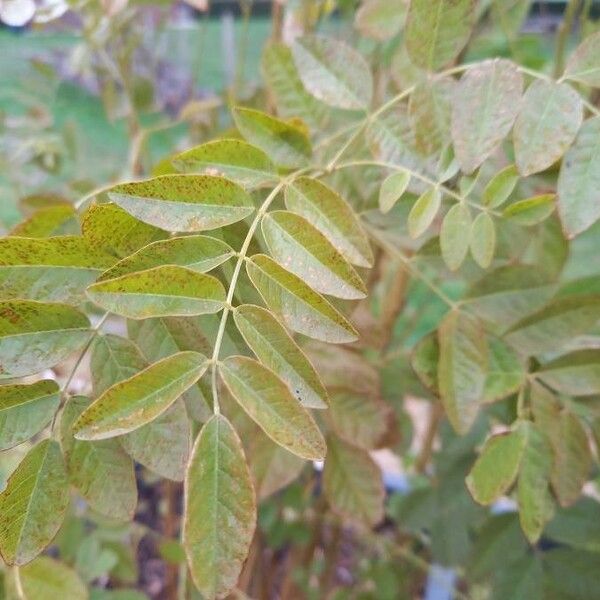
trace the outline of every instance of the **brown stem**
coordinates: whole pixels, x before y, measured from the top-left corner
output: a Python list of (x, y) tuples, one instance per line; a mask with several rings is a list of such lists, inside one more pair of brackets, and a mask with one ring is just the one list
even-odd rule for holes
[[(178, 532), (180, 519), (179, 510), (179, 501), (181, 484), (169, 480), (165, 480), (162, 485), (166, 506), (166, 510), (163, 519), (163, 532), (165, 537), (169, 539), (175, 539)], [(177, 600), (178, 596), (178, 590), (179, 568), (177, 564), (167, 562), (166, 569), (164, 595), (165, 600)]]

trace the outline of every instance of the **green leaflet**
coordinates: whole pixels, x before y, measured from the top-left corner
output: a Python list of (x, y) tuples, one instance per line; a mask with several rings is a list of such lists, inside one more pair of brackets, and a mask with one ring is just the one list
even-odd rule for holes
[(49, 380), (44, 380), (31, 384), (20, 384), (0, 386), (0, 450), (4, 450), (17, 445), (27, 440), (40, 431), (49, 423), (58, 408), (60, 399), (59, 388), (55, 381)]
[(143, 222), (173, 232), (194, 232), (219, 228), (243, 219), (253, 212), (254, 208), (248, 194), (235, 183), (222, 177), (206, 175), (178, 175), (160, 176), (144, 181), (120, 184), (110, 189), (108, 193), (111, 200), (132, 215)]
[(76, 396), (69, 399), (62, 412), (60, 426), (61, 444), (65, 457), (70, 483), (76, 487), (89, 504), (91, 508), (107, 518), (125, 522), (133, 518), (137, 503), (137, 489), (133, 462), (116, 439), (110, 439), (90, 442), (73, 438), (73, 424), (90, 403), (89, 399), (81, 396)]
[(270, 252), (275, 260), (286, 269), (299, 277), (316, 291), (345, 299), (360, 299), (365, 297), (366, 289), (361, 279), (354, 269), (319, 230), (315, 228), (303, 217), (287, 211), (273, 211), (265, 215), (261, 222), (261, 228)]
[(562, 507), (569, 506), (579, 499), (583, 487), (588, 479), (592, 462), (592, 458), (588, 436), (579, 418), (561, 406), (556, 396), (544, 387), (536, 383), (531, 387), (531, 405), (535, 423), (544, 434), (552, 449), (552, 465), (550, 481), (556, 497)]
[(589, 331), (600, 319), (600, 295), (581, 295), (577, 296), (556, 299), (537, 312), (521, 320), (512, 327), (506, 336), (506, 340), (521, 352), (532, 355), (554, 350), (565, 342)]
[(555, 206), (554, 202), (556, 194), (543, 194), (515, 202), (506, 207), (503, 212), (503, 216), (523, 226), (531, 226), (536, 225), (548, 218), (554, 210)]
[(325, 496), (333, 509), (345, 518), (373, 527), (384, 518), (384, 502), (385, 494), (380, 469), (365, 450), (356, 447), (334, 436), (329, 436), (327, 442), (328, 452), (323, 471), (323, 484)]
[(219, 364), (219, 373), (229, 391), (246, 412), (263, 430), (271, 439), (296, 455), (309, 460), (321, 460), (325, 456), (326, 450), (325, 442), (320, 431), (309, 412), (294, 398), (285, 383), (271, 371), (253, 359), (239, 356), (229, 358)]
[[(151, 422), (129, 433), (119, 437), (122, 446), (135, 461), (166, 478), (179, 481), (183, 479), (186, 464), (189, 457), (191, 444), (191, 430), (185, 407), (182, 402), (176, 401), (173, 406)], [(131, 340), (108, 334), (97, 337), (92, 348), (91, 363), (91, 371), (95, 394), (99, 395), (114, 384), (129, 378), (145, 368), (147, 364), (136, 345)], [(192, 396), (192, 401), (205, 403), (204, 399)]]
[(394, 413), (390, 406), (377, 397), (370, 397), (350, 391), (346, 392), (337, 391), (331, 395), (329, 410), (329, 415), (333, 428), (341, 438), (358, 447), (371, 450), (380, 448), (389, 445), (389, 432), (393, 429)]
[(538, 377), (545, 383), (558, 391), (567, 395), (580, 396), (586, 396), (600, 393), (600, 350), (596, 349), (573, 351), (543, 365), (537, 373)]
[(150, 243), (167, 237), (167, 233), (163, 230), (138, 220), (120, 207), (111, 203), (105, 204), (92, 204), (84, 213), (82, 217), (82, 233), (84, 238), (94, 247), (103, 249), (118, 257), (124, 257), (129, 255)]
[(286, 118), (298, 117), (316, 129), (326, 120), (329, 112), (328, 107), (306, 91), (296, 69), (290, 48), (282, 43), (270, 43), (264, 48), (261, 64), (263, 77), (269, 90), (274, 97), (278, 114)]
[(451, 207), (443, 220), (440, 232), (440, 243), (442, 255), (445, 263), (451, 271), (455, 271), (461, 266), (465, 259), (469, 249), (470, 235), (472, 223), (470, 212), (467, 206), (461, 202)]
[(463, 74), (457, 87), (452, 106), (452, 136), (456, 157), (464, 173), (471, 174), (492, 154), (511, 129), (519, 109), (523, 83), (522, 75), (511, 62), (502, 59), (484, 61)]
[[(209, 356), (212, 352), (212, 347), (205, 335), (197, 319), (174, 317), (147, 319), (137, 321), (129, 320), (127, 325), (129, 338), (137, 343), (148, 362), (154, 362), (172, 355), (180, 351), (196, 351)], [(207, 399), (208, 395), (203, 392), (201, 381), (187, 390), (182, 397), (185, 401), (189, 416), (197, 421), (206, 422), (212, 415), (211, 405)]]
[(96, 336), (92, 345), (90, 361), (90, 373), (95, 396), (99, 396), (115, 383), (127, 379), (147, 367), (147, 363), (137, 346), (128, 339), (111, 334)]
[(69, 500), (69, 494), (66, 470), (60, 448), (57, 442), (45, 439), (31, 449), (10, 477), (6, 487), (0, 495), (0, 554), (7, 565), (23, 565), (31, 561), (45, 549), (55, 536), (62, 523)]
[(416, 149), (424, 156), (428, 157), (439, 152), (451, 142), (450, 129), (452, 100), (456, 85), (455, 79), (448, 77), (432, 80), (428, 79), (417, 85), (409, 100), (409, 116), (414, 132), (414, 141)]
[(583, 104), (579, 94), (568, 85), (551, 81), (537, 80), (530, 85), (525, 94), (516, 120), (513, 133), (516, 162), (520, 175), (527, 176), (546, 169), (559, 160), (572, 143), (583, 121)]
[(134, 460), (160, 476), (175, 481), (183, 481), (191, 450), (192, 433), (191, 426), (184, 403), (177, 399), (172, 406), (151, 422), (119, 438), (124, 449)]
[(369, 0), (362, 3), (355, 15), (355, 26), (364, 36), (372, 38), (379, 41), (385, 41), (395, 36), (401, 29), (406, 17), (406, 6), (402, 3), (391, 3), (387, 0)]
[(74, 207), (70, 204), (57, 204), (59, 205), (45, 207), (36, 211), (24, 221), (20, 223), (11, 230), (9, 235), (33, 238), (43, 238), (53, 236), (59, 236), (79, 233), (79, 225), (77, 221), (77, 216)]
[(516, 165), (509, 165), (494, 175), (483, 190), (483, 204), (492, 208), (496, 208), (502, 205), (509, 197), (518, 183), (519, 177)]
[(475, 419), (482, 401), (488, 365), (488, 348), (483, 329), (477, 318), (458, 310), (454, 310), (446, 315), (438, 330), (439, 353), (438, 376), (439, 390), (449, 421), (457, 432), (463, 434), (469, 430)]
[(90, 337), (89, 322), (84, 314), (73, 308), (65, 305), (24, 300), (0, 302), (0, 379), (19, 377), (35, 374), (59, 363), (85, 344)]
[(468, 289), (466, 303), (483, 319), (499, 325), (504, 329), (509, 327), (541, 307), (553, 296), (557, 288), (553, 278), (540, 270), (530, 266), (520, 265), (510, 265), (495, 269), (486, 274)]
[(410, 182), (411, 174), (405, 170), (401, 170), (391, 174), (382, 183), (379, 194), (379, 207), (382, 213), (388, 213), (405, 192)]
[(434, 220), (440, 208), (442, 196), (438, 187), (431, 187), (420, 196), (414, 204), (409, 213), (408, 218), (408, 228), (410, 237), (414, 239), (422, 235), (427, 230)]
[(486, 442), (476, 462), (466, 480), (467, 487), (475, 500), (481, 504), (488, 505), (492, 503), (509, 490), (517, 476), (521, 459), (524, 453), (527, 439), (523, 431), (518, 426), (512, 431), (491, 436)]
[[(84, 583), (76, 572), (64, 563), (47, 556), (41, 556), (32, 562), (19, 568), (19, 578), (25, 599), (46, 600), (54, 600), (61, 598), (72, 600), (88, 600), (88, 591)], [(15, 591), (15, 599), (19, 594)]]
[(234, 121), (241, 134), (251, 143), (256, 145), (262, 150), (278, 165), (285, 168), (292, 168), (306, 165), (308, 160), (312, 153), (312, 148), (309, 140), (303, 129), (291, 122), (281, 120), (257, 110), (237, 107), (233, 111)]
[(306, 464), (304, 460), (275, 443), (268, 437), (258, 430), (252, 437), (249, 453), (250, 467), (255, 486), (257, 497), (262, 500), (284, 488), (299, 477)]
[(285, 204), (289, 210), (302, 216), (326, 236), (338, 251), (352, 264), (364, 267), (370, 267), (373, 262), (373, 256), (367, 236), (363, 230), (357, 217), (347, 202), (332, 189), (317, 180), (306, 177), (301, 177), (285, 188)]
[(487, 212), (481, 212), (474, 220), (471, 227), (469, 239), (469, 246), (472, 257), (481, 268), (486, 269), (490, 266), (493, 260), (496, 246), (496, 231), (493, 219)]
[(130, 256), (123, 259), (102, 274), (99, 281), (113, 279), (139, 271), (165, 265), (172, 265), (186, 267), (196, 272), (203, 273), (210, 271), (226, 261), (235, 254), (233, 249), (223, 241), (208, 236), (198, 235), (191, 235), (183, 237), (176, 237), (151, 243)]
[(207, 368), (207, 360), (202, 354), (189, 351), (176, 354), (155, 363), (127, 380), (117, 383), (107, 390), (82, 413), (73, 426), (74, 435), (77, 439), (88, 440), (99, 440), (125, 434), (149, 423), (169, 408), (178, 397), (189, 388), (200, 378)]
[(266, 255), (256, 255), (246, 261), (246, 269), (250, 279), (269, 307), (284, 320), (285, 324), (291, 329), (312, 338), (335, 343), (343, 343), (357, 340), (357, 334), (352, 325), (330, 303), (304, 283), (300, 278), (286, 270)]
[(206, 143), (176, 155), (172, 160), (177, 169), (185, 173), (220, 175), (232, 180), (244, 187), (253, 188), (269, 183), (273, 183), (277, 177), (275, 166), (264, 151), (241, 140), (231, 139), (222, 139)]
[(196, 441), (185, 479), (183, 541), (192, 578), (196, 586), (207, 600), (225, 597), (235, 586), (248, 553), (256, 524), (256, 504), (254, 492), (242, 446), (237, 434), (227, 419), (221, 415), (215, 415), (203, 427)]
[(234, 309), (233, 316), (237, 327), (250, 348), (262, 363), (277, 374), (288, 386), (293, 396), (299, 400), (301, 404), (309, 408), (323, 409), (328, 407), (328, 395), (313, 366), (285, 329), (270, 312), (258, 306), (243, 305)]
[(362, 56), (349, 46), (337, 40), (318, 35), (312, 35), (297, 39), (291, 46), (292, 54), (299, 76), (307, 91), (326, 104), (339, 108), (365, 110), (369, 108), (373, 93), (373, 81), (369, 65)]
[(563, 227), (568, 237), (572, 238), (586, 230), (600, 218), (600, 203), (598, 199), (598, 190), (600, 186), (600, 116), (585, 121), (578, 134), (573, 145), (566, 154), (561, 164), (557, 188), (558, 196), (558, 210)]
[(212, 276), (200, 273), (184, 267), (164, 265), (142, 271), (131, 273), (109, 280), (103, 280), (88, 287), (87, 294), (92, 301), (110, 312), (135, 319), (144, 319), (150, 317), (173, 316), (187, 316), (216, 313), (222, 309), (225, 301), (225, 289), (219, 280)]
[(600, 33), (596, 32), (588, 36), (578, 47), (572, 54), (566, 66), (564, 76), (567, 79), (581, 83), (593, 87), (600, 87)]
[(525, 421), (522, 425), (526, 436), (526, 447), (522, 457), (517, 487), (517, 497), (521, 526), (530, 543), (536, 543), (541, 535), (544, 527), (554, 514), (554, 504), (548, 488), (549, 480), (552, 464), (552, 452), (542, 432), (531, 423)]
[(468, 41), (474, 22), (474, 0), (411, 0), (405, 31), (406, 46), (411, 59), (417, 66), (431, 71), (435, 71), (451, 62), (460, 52)]
[(0, 239), (0, 299), (25, 299), (77, 303), (84, 299), (84, 289), (96, 279), (101, 272), (114, 264), (115, 258), (104, 251), (93, 246), (82, 237), (74, 236), (61, 236), (63, 237), (37, 238), (5, 237)]

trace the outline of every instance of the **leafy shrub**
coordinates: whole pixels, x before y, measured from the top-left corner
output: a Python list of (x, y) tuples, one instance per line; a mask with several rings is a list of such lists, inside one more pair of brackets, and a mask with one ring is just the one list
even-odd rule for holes
[[(287, 45), (275, 40), (265, 49), (262, 67), (270, 112), (256, 102), (230, 109), (235, 129), (158, 163), (150, 178), (107, 186), (73, 204), (55, 200), (40, 207), (0, 242), (0, 448), (20, 451), (0, 498), (0, 552), (7, 566), (6, 592), (22, 598), (87, 598), (86, 584), (109, 572), (116, 582), (132, 581), (119, 555), (120, 525), (135, 516), (137, 500), (135, 462), (167, 481), (184, 483), (181, 543), (192, 582), (204, 598), (224, 597), (234, 590), (250, 553), (243, 581), (249, 588), (256, 566), (257, 524), (273, 548), (305, 547), (303, 580), (270, 583), (282, 596), (383, 597), (385, 585), (411, 598), (410, 582), (423, 583), (411, 568), (429, 570), (428, 562), (459, 568), (464, 588), (487, 598), (591, 598), (598, 584), (598, 504), (581, 493), (596, 468), (591, 442), (600, 429), (597, 402), (600, 391), (598, 226), (600, 211), (600, 115), (589, 89), (600, 86), (600, 33), (591, 33), (572, 53), (556, 77), (518, 63), (521, 39), (516, 35), (529, 2), (475, 4), (470, 0), (412, 0), (409, 4), (369, 0), (355, 14), (360, 48), (332, 37), (308, 33)], [(382, 475), (370, 451), (390, 447), (402, 455), (411, 474), (409, 492), (386, 498)], [(346, 522), (354, 524), (353, 552), (368, 549), (348, 592), (333, 575)], [(515, 55), (468, 60), (489, 23), (501, 23)], [(409, 395), (428, 399), (426, 431), (417, 437), (418, 450), (410, 449)], [(73, 377), (89, 356), (91, 385), (83, 396), (72, 393)], [(172, 540), (161, 540), (165, 560), (182, 564), (181, 547)], [(315, 545), (326, 547), (324, 571), (311, 583)], [(501, 515), (484, 508), (504, 499), (513, 510)], [(57, 543), (62, 562), (42, 553), (60, 532)], [(47, 370), (68, 363), (60, 387)], [(306, 461), (324, 461), (320, 485)], [(312, 516), (313, 540), (295, 539)], [(557, 65), (562, 61), (568, 21), (558, 42)], [(69, 508), (72, 488), (86, 504)], [(283, 528), (286, 504), (296, 516)], [(339, 537), (319, 542), (322, 531)]]

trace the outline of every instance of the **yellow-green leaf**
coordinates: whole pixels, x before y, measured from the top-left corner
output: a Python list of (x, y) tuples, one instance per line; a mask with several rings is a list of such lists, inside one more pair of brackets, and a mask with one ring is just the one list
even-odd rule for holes
[(580, 295), (579, 296), (560, 298), (554, 300), (538, 311), (515, 324), (509, 331), (506, 340), (516, 348), (526, 354), (533, 355), (548, 351), (553, 351), (569, 340), (587, 333), (600, 319), (600, 295)]
[(357, 340), (357, 334), (353, 326), (326, 300), (295, 275), (286, 270), (266, 255), (256, 255), (246, 261), (246, 269), (250, 279), (269, 307), (282, 318), (285, 324), (291, 329), (312, 338), (335, 343), (343, 343)]
[(135, 319), (165, 316), (189, 316), (216, 313), (222, 309), (225, 301), (225, 289), (219, 280), (212, 276), (200, 273), (184, 267), (165, 265), (138, 272), (131, 273), (109, 280), (103, 280), (88, 287), (87, 294), (92, 301), (110, 312)]
[(163, 239), (168, 235), (163, 230), (138, 220), (120, 207), (111, 203), (106, 204), (93, 204), (82, 214), (82, 233), (84, 238), (94, 247), (103, 249), (119, 257), (128, 256), (149, 243)]
[(583, 120), (583, 103), (578, 93), (569, 85), (552, 81), (536, 80), (530, 85), (525, 94), (516, 120), (513, 133), (516, 163), (521, 175), (526, 176), (547, 169), (560, 159), (573, 142)]
[(273, 211), (264, 216), (261, 223), (262, 232), (270, 252), (275, 260), (287, 270), (297, 275), (316, 291), (345, 299), (360, 299), (365, 297), (366, 289), (362, 280), (354, 269), (321, 232), (303, 217), (287, 211)]
[(565, 69), (564, 78), (581, 83), (593, 87), (600, 87), (600, 31), (590, 35), (586, 38), (582, 42), (571, 55)]
[(254, 360), (246, 357), (237, 356), (226, 359), (219, 366), (219, 372), (227, 388), (244, 410), (263, 430), (271, 439), (298, 456), (311, 460), (321, 460), (325, 456), (326, 450), (325, 442), (319, 429), (309, 412), (294, 398), (286, 384), (270, 370)]
[(68, 357), (71, 353), (80, 348), (90, 339), (89, 320), (83, 313), (69, 306), (52, 303), (44, 303), (26, 300), (15, 300), (0, 302), (0, 379), (19, 377), (35, 374), (59, 363)]
[(556, 390), (567, 395), (584, 396), (600, 394), (600, 349), (586, 349), (569, 353), (544, 364), (537, 373), (540, 379)]
[(19, 236), (33, 238), (43, 238), (53, 236), (59, 236), (79, 233), (79, 226), (76, 213), (74, 207), (70, 204), (57, 204), (59, 205), (45, 207), (36, 211), (24, 221), (15, 226), (10, 232), (10, 236)]
[(522, 429), (517, 426), (514, 430), (504, 433), (493, 435), (486, 442), (478, 458), (466, 479), (467, 486), (475, 501), (484, 505), (488, 505), (496, 501), (499, 497), (507, 492), (516, 479), (519, 469), (521, 459), (525, 450), (527, 439)]
[(475, 17), (474, 0), (411, 0), (405, 31), (406, 45), (411, 59), (417, 66), (432, 71), (437, 70), (451, 62), (460, 52), (469, 40)]
[(151, 243), (130, 256), (126, 257), (102, 274), (99, 281), (120, 277), (131, 273), (165, 265), (183, 266), (200, 273), (208, 272), (225, 262), (234, 255), (233, 249), (223, 241), (205, 235), (192, 235), (181, 237), (176, 237)]
[(410, 182), (411, 174), (405, 170), (401, 170), (391, 174), (382, 183), (379, 194), (379, 207), (382, 212), (385, 213), (389, 212), (405, 192)]
[(278, 165), (285, 168), (292, 168), (306, 165), (308, 160), (312, 153), (312, 147), (306, 134), (301, 128), (290, 122), (279, 119), (257, 110), (237, 107), (233, 111), (234, 121), (241, 134), (251, 143), (256, 145), (262, 150)]
[(275, 167), (267, 154), (260, 149), (242, 140), (230, 139), (221, 139), (206, 143), (176, 155), (172, 160), (173, 164), (182, 172), (214, 175), (221, 175), (245, 187), (254, 188), (273, 181), (278, 177)]
[(49, 423), (58, 408), (60, 399), (59, 388), (55, 381), (49, 380), (44, 380), (31, 384), (20, 384), (0, 386), (0, 450), (4, 450), (17, 445), (27, 440), (40, 431)]
[(446, 264), (451, 271), (455, 271), (461, 266), (465, 259), (469, 249), (470, 234), (472, 222), (470, 212), (467, 206), (461, 202), (452, 206), (444, 218), (440, 232), (440, 243), (442, 256)]
[(519, 179), (519, 176), (516, 165), (509, 165), (494, 175), (483, 190), (483, 204), (492, 208), (496, 208), (502, 205), (509, 197), (513, 191)]
[[(67, 600), (88, 600), (89, 597), (87, 587), (76, 572), (64, 563), (47, 556), (41, 556), (32, 562), (19, 568), (19, 579), (23, 595), (21, 599), (17, 591), (16, 584), (12, 583), (15, 588), (15, 599), (22, 600), (56, 600), (60, 598)], [(7, 596), (7, 600), (12, 597), (14, 596)]]
[(69, 501), (69, 493), (66, 469), (58, 442), (46, 439), (32, 448), (9, 478), (5, 489), (0, 494), (0, 554), (7, 565), (23, 565), (31, 561), (48, 546), (61, 526)]
[(128, 521), (132, 519), (137, 505), (137, 488), (133, 462), (116, 439), (110, 439), (95, 441), (74, 440), (72, 427), (75, 421), (90, 404), (89, 398), (76, 396), (69, 399), (62, 412), (60, 426), (61, 443), (65, 458), (70, 481), (87, 501), (92, 509), (105, 517), (119, 521)]
[(418, 198), (411, 209), (408, 216), (408, 228), (410, 236), (414, 239), (420, 236), (427, 230), (434, 220), (441, 206), (441, 193), (438, 187), (431, 187)]
[(277, 374), (288, 386), (293, 396), (299, 400), (301, 404), (309, 408), (324, 409), (328, 404), (328, 395), (314, 368), (306, 356), (279, 322), (270, 312), (258, 306), (242, 305), (233, 310), (235, 323), (247, 344), (262, 363)]
[(567, 237), (572, 238), (591, 227), (600, 217), (600, 203), (598, 193), (600, 186), (600, 116), (585, 121), (580, 130), (573, 145), (566, 154), (561, 164), (558, 182), (558, 212)]
[(85, 410), (73, 425), (73, 431), (76, 438), (83, 440), (99, 440), (125, 434), (150, 422), (168, 409), (180, 395), (193, 385), (207, 369), (207, 359), (200, 353), (189, 351), (178, 353), (155, 363), (128, 379), (114, 385), (106, 391)]
[(385, 41), (395, 36), (400, 30), (404, 22), (406, 14), (406, 6), (404, 2), (391, 2), (388, 0), (364, 0), (356, 13), (355, 20), (355, 26), (361, 33), (364, 36), (372, 38), (378, 41)]
[(472, 224), (469, 237), (469, 245), (472, 257), (478, 265), (484, 269), (488, 268), (493, 261), (496, 245), (496, 231), (493, 219), (487, 212), (481, 212), (475, 219)]
[(521, 527), (527, 538), (532, 544), (538, 541), (546, 524), (552, 517), (554, 513), (554, 503), (549, 490), (549, 481), (552, 465), (552, 451), (543, 434), (533, 423), (526, 422), (521, 425), (524, 429), (526, 437), (526, 447), (521, 462), (517, 488), (517, 497)]
[(452, 135), (456, 156), (463, 172), (470, 175), (493, 153), (511, 129), (519, 109), (523, 85), (523, 77), (514, 64), (504, 59), (496, 59), (483, 62), (468, 70), (461, 78), (456, 90), (452, 105)]
[(554, 210), (554, 202), (556, 195), (551, 193), (536, 196), (515, 202), (506, 207), (503, 212), (503, 216), (510, 219), (512, 221), (524, 226), (533, 226), (543, 221), (551, 215)]
[(248, 552), (256, 524), (256, 501), (248, 467), (238, 435), (224, 416), (216, 415), (205, 424), (196, 441), (185, 479), (183, 541), (192, 578), (196, 586), (207, 600), (225, 597), (235, 587)]
[(0, 239), (0, 299), (13, 299), (13, 298), (74, 303), (81, 301), (85, 297), (84, 289), (97, 278), (100, 273), (114, 264), (115, 258), (101, 249), (94, 247), (83, 237), (75, 236), (62, 236), (47, 238), (32, 238), (8, 237)]
[(483, 396), (488, 364), (488, 349), (483, 328), (478, 319), (460, 310), (454, 310), (446, 315), (438, 330), (439, 353), (438, 374), (438, 382), (441, 398), (449, 420), (456, 431), (462, 434), (468, 431), (476, 418)]
[(320, 35), (311, 35), (297, 39), (291, 46), (293, 58), (304, 86), (314, 97), (331, 106), (344, 109), (359, 109), (365, 110), (370, 106), (373, 93), (373, 79), (367, 62), (360, 54), (343, 42)]
[(206, 175), (164, 175), (149, 180), (120, 184), (115, 186), (108, 191), (110, 199), (136, 218), (146, 223), (172, 232), (192, 232), (216, 229), (243, 219), (253, 212), (254, 208), (249, 196), (240, 186), (223, 177)]
[(356, 215), (348, 203), (335, 191), (319, 181), (308, 177), (301, 177), (285, 188), (285, 204), (289, 210), (302, 216), (326, 236), (335, 247), (348, 261), (357, 266), (368, 267), (373, 264), (373, 256), (368, 239)]
[(380, 469), (366, 451), (350, 444), (334, 436), (329, 436), (327, 442), (328, 452), (323, 471), (323, 484), (325, 496), (333, 509), (347, 519), (359, 522), (371, 527), (382, 521), (384, 514), (384, 502), (385, 494)]

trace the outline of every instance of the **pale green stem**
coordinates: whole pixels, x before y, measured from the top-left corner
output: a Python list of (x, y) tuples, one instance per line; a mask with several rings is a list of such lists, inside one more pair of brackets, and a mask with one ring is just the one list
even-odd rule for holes
[(445, 294), (438, 286), (426, 277), (419, 271), (413, 267), (410, 260), (397, 248), (386, 239), (379, 231), (368, 224), (362, 223), (374, 241), (387, 252), (398, 259), (410, 275), (422, 281), (428, 287), (445, 303), (452, 309), (457, 309), (459, 305)]
[(365, 160), (350, 161), (336, 166), (334, 170), (338, 170), (358, 166), (371, 166), (385, 168), (398, 171), (406, 171), (413, 177), (429, 185), (439, 188), (445, 194), (453, 198), (459, 202), (464, 202), (482, 211), (488, 212), (496, 216), (501, 217), (502, 213), (489, 208), (470, 200), (466, 197), (459, 194), (450, 188), (408, 167), (403, 165), (374, 160), (365, 159)]

